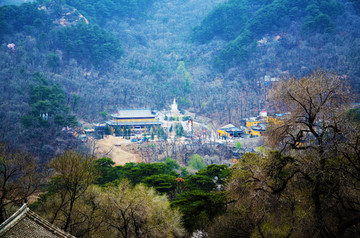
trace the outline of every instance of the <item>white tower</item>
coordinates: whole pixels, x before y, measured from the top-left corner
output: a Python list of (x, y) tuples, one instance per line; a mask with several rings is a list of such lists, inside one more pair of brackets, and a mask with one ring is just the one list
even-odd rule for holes
[(171, 106), (171, 111), (172, 115), (177, 116), (179, 115), (178, 105), (177, 105), (175, 97), (173, 103)]

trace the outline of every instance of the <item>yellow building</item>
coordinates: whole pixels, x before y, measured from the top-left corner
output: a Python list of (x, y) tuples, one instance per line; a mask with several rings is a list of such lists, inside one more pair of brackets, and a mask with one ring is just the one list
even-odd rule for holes
[(227, 125), (222, 127), (218, 129), (217, 130), (218, 137), (222, 138), (223, 137), (228, 137), (226, 138), (235, 137), (241, 137), (241, 136), (244, 132), (244, 130), (240, 128), (233, 126), (235, 125), (229, 124)]
[(256, 126), (261, 122), (258, 120), (248, 120), (250, 121), (246, 121), (246, 127), (251, 128), (249, 127)]
[(276, 125), (281, 125), (283, 124), (283, 120), (277, 117), (272, 117), (268, 116), (267, 119), (267, 123), (272, 123)]
[(112, 116), (112, 120), (106, 122), (106, 123), (112, 130), (114, 132), (118, 129), (121, 131), (128, 130), (130, 129), (131, 131), (136, 130), (145, 130), (145, 128), (150, 127), (157, 127), (161, 126), (161, 122), (157, 121), (157, 120), (154, 113), (149, 109), (127, 109), (123, 110), (118, 110), (117, 113), (110, 115)]
[(272, 123), (276, 125), (283, 125), (284, 121), (289, 113), (282, 113), (278, 114), (274, 114), (274, 116), (267, 116), (267, 123)]
[(223, 130), (218, 129), (217, 132), (218, 136), (221, 137), (230, 137), (230, 134), (227, 132)]
[(258, 120), (247, 120), (246, 123), (246, 134), (249, 134), (253, 136), (262, 136), (265, 131), (265, 125), (262, 121)]

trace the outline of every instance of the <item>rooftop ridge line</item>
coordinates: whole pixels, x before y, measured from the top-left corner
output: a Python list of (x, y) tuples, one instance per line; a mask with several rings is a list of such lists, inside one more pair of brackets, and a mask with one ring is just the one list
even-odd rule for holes
[[(14, 227), (18, 225), (21, 220), (26, 218), (35, 223), (36, 223), (44, 229), (48, 231), (55, 236), (61, 238), (74, 238), (76, 237), (64, 231), (57, 227), (28, 208), (26, 203), (24, 203), (19, 210), (18, 210), (1, 224), (0, 227), (0, 238), (4, 235)], [(9, 236), (12, 237), (14, 236)]]
[(26, 203), (24, 203), (19, 210), (18, 210), (7, 219), (1, 224), (0, 225), (0, 235), (4, 233), (15, 225), (17, 221), (24, 217), (29, 209)]

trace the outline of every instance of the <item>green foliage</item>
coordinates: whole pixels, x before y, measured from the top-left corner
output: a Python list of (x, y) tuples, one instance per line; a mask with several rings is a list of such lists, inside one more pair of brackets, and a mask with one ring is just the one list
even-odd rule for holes
[(228, 43), (226, 47), (220, 53), (220, 55), (215, 58), (214, 62), (214, 66), (223, 69), (230, 59), (236, 59), (236, 62), (240, 62), (245, 60), (249, 57), (249, 53), (250, 49), (249, 46), (252, 41), (251, 39), (253, 35), (252, 35), (251, 31), (247, 30), (241, 33), (236, 39)]
[(166, 174), (161, 174), (157, 175), (152, 175), (147, 177), (142, 180), (143, 183), (147, 185), (155, 188), (158, 192), (163, 193), (168, 193), (172, 192), (175, 188), (176, 186), (176, 182), (175, 180), (176, 176), (174, 176)]
[(140, 183), (144, 178), (149, 176), (154, 175), (166, 174), (176, 176), (177, 174), (173, 171), (172, 171), (171, 167), (163, 163), (154, 163), (148, 164), (144, 163), (140, 163), (135, 166), (129, 170), (126, 171), (124, 175), (134, 184)]
[(187, 167), (181, 167), (180, 170), (180, 176), (183, 177), (187, 176), (189, 173), (186, 168)]
[(20, 121), (23, 126), (28, 129), (29, 128), (34, 124), (37, 118), (33, 116), (29, 115), (22, 115)]
[(224, 212), (225, 210), (225, 193), (208, 193), (201, 191), (195, 190), (197, 191), (191, 191), (180, 194), (171, 204), (172, 208), (173, 207), (179, 208), (181, 213), (183, 214), (183, 223), (187, 231), (191, 232), (197, 229), (201, 229), (205, 227), (216, 216)]
[(358, 0), (351, 0), (351, 1), (354, 5), (354, 7), (357, 12), (358, 15), (360, 12), (360, 1)]
[(182, 125), (180, 124), (176, 124), (175, 128), (176, 136), (178, 137), (182, 137), (184, 133), (184, 130)]
[(93, 0), (65, 0), (66, 4), (70, 5), (74, 7), (80, 11), (88, 18), (92, 19), (96, 21), (100, 24), (104, 24), (108, 20), (114, 17), (124, 18), (127, 17), (135, 17), (144, 16), (147, 8), (156, 0), (134, 0), (130, 1), (126, 0), (105, 0), (101, 1)]
[(228, 167), (227, 165), (222, 165), (212, 164), (203, 169), (199, 170), (196, 174), (198, 175), (202, 175), (207, 176), (212, 179), (216, 180), (216, 183), (219, 184), (225, 184), (227, 178), (231, 176), (231, 171)]
[(97, 173), (99, 175), (95, 183), (100, 185), (104, 185), (108, 183), (112, 182), (118, 179), (118, 175), (114, 167), (115, 163), (111, 158), (101, 158), (94, 161), (94, 166)]
[[(94, 186), (84, 197), (85, 205), (88, 204), (89, 209), (83, 209), (83, 213), (87, 211), (96, 211), (95, 215), (94, 230), (88, 229), (93, 233), (89, 236), (102, 238), (109, 237), (168, 237), (173, 235), (175, 237), (182, 237), (184, 232), (180, 220), (181, 216), (178, 210), (170, 208), (170, 204), (166, 196), (158, 195), (153, 188), (148, 188), (141, 184), (133, 186), (126, 181), (121, 181), (118, 185), (106, 187), (104, 190)], [(82, 224), (83, 218), (79, 221), (80, 227)], [(79, 234), (77, 237), (81, 237)]]
[(198, 170), (203, 169), (206, 167), (204, 163), (204, 159), (199, 155), (197, 154), (193, 154), (195, 155), (192, 155), (189, 161), (189, 166), (187, 167)]
[(197, 175), (189, 175), (184, 178), (186, 187), (191, 190), (200, 190), (205, 192), (209, 192), (215, 189), (216, 187), (215, 183), (214, 183), (213, 179), (205, 175), (201, 175), (195, 174)]
[(100, 67), (105, 60), (113, 61), (117, 60), (121, 56), (123, 52), (119, 41), (115, 36), (99, 27), (98, 25), (93, 25), (82, 23), (75, 25), (59, 29), (54, 32), (55, 33), (57, 42), (56, 41), (57, 46), (64, 50), (68, 57), (74, 58), (80, 62), (87, 63), (91, 63), (98, 67)]
[(4, 6), (0, 8), (0, 37), (1, 37), (7, 34), (11, 34), (24, 31), (28, 34), (35, 35), (48, 32), (53, 25), (52, 20), (45, 11), (38, 9), (38, 5), (35, 1), (34, 3), (25, 3), (20, 6), (16, 6), (12, 5)]
[[(41, 49), (45, 49), (49, 51), (54, 51), (60, 48), (67, 58), (74, 58), (79, 62), (83, 64), (91, 64), (99, 68), (106, 65), (105, 61), (116, 61), (123, 53), (119, 40), (111, 33), (102, 29), (92, 21), (88, 24), (82, 22), (65, 27), (55, 28), (53, 22), (57, 22), (61, 16), (64, 5), (58, 1), (51, 4), (45, 3), (46, 10), (40, 10), (38, 1), (33, 3), (26, 3), (19, 6), (5, 6), (0, 8), (0, 37), (10, 34), (14, 34), (18, 32), (22, 32), (35, 37), (39, 46), (41, 45)], [(134, 7), (140, 11), (146, 8), (150, 3), (147, 4), (142, 1), (131, 1), (136, 5), (125, 10), (125, 6), (133, 5), (127, 1), (116, 1), (116, 4), (110, 0), (105, 2), (99, 1), (70, 1), (64, 1), (70, 6), (79, 6), (80, 10), (84, 8), (93, 9), (103, 13), (98, 15), (95, 11), (93, 16), (100, 17), (106, 14), (105, 8), (109, 8), (118, 13), (119, 8), (122, 8), (127, 12), (134, 14)], [(46, 57), (47, 66), (54, 71), (57, 71), (60, 65), (60, 59), (58, 55), (54, 53), (49, 53)], [(115, 4), (118, 8), (113, 7), (111, 3)], [(107, 19), (113, 15), (109, 13)], [(46, 12), (51, 10), (51, 15)], [(153, 1), (144, 1), (148, 3)]]
[(174, 170), (175, 169), (179, 169), (180, 167), (178, 163), (174, 160), (173, 160), (169, 157), (167, 157), (165, 161), (165, 162), (170, 168)]
[(303, 31), (307, 33), (315, 31), (315, 32), (326, 33), (330, 33), (333, 31), (334, 27), (334, 25), (329, 16), (325, 14), (321, 14), (321, 13), (314, 17), (311, 16), (307, 17), (302, 29)]
[(238, 141), (236, 144), (235, 149), (237, 150), (241, 150), (242, 146), (240, 142)]
[(73, 94), (72, 96), (71, 109), (74, 111), (78, 109), (79, 104), (80, 100), (80, 96), (76, 94)]
[(316, 32), (321, 33), (331, 33), (335, 27), (332, 19), (340, 14), (344, 11), (344, 7), (335, 0), (327, 1), (314, 1), (310, 0), (300, 1), (280, 0), (256, 2), (259, 4), (252, 4), (252, 1), (244, 0), (235, 0), (220, 4), (208, 15), (204, 19), (201, 24), (193, 29), (193, 40), (204, 43), (210, 40), (215, 36), (219, 36), (228, 41), (229, 41), (225, 48), (214, 58), (213, 66), (223, 71), (230, 66), (247, 60), (249, 56), (255, 49), (252, 44), (254, 39), (258, 38), (288, 24), (288, 19), (298, 20), (305, 19), (302, 27), (303, 33), (308, 34)]
[(184, 116), (183, 118), (182, 116), (182, 121), (187, 121), (191, 119), (191, 116)]
[(227, 40), (231, 40), (235, 38), (247, 22), (249, 15), (249, 10), (247, 5), (247, 1), (238, 0), (236, 1), (230, 1), (220, 4), (211, 11), (202, 21), (201, 25), (194, 28), (192, 38), (197, 41), (204, 43), (210, 41), (214, 36), (219, 36)]
[(56, 70), (60, 65), (60, 59), (58, 55), (54, 53), (50, 53), (46, 56), (47, 62), (48, 67), (53, 68), (51, 69)]
[(357, 122), (355, 123), (360, 123), (360, 108), (354, 108), (352, 109), (351, 109), (346, 113), (345, 118), (350, 121)]
[(104, 119), (106, 119), (108, 115), (108, 113), (105, 109), (105, 111), (99, 112), (99, 115)]
[(171, 163), (167, 164), (165, 163), (141, 163), (137, 164), (133, 163), (127, 163), (122, 166), (109, 167), (109, 159), (107, 158), (104, 166), (104, 160), (102, 159), (96, 161), (95, 164), (96, 168), (100, 170), (102, 174), (102, 178), (101, 178), (96, 182), (101, 185), (105, 185), (106, 183), (113, 182), (117, 183), (116, 179), (117, 180), (128, 179), (133, 185), (146, 181), (147, 185), (151, 183), (147, 178), (151, 176), (158, 175), (162, 178), (161, 176), (166, 175), (172, 176), (174, 179), (179, 175), (173, 171), (175, 165)]
[(287, 14), (286, 1), (281, 2), (279, 1), (274, 1), (274, 2), (259, 9), (249, 22), (248, 28), (251, 32), (253, 34), (258, 35), (266, 33), (270, 31), (275, 27), (280, 24), (282, 18), (278, 16), (283, 16)]
[(177, 68), (177, 73), (182, 81), (183, 81), (183, 88), (182, 92), (185, 94), (187, 94), (191, 93), (191, 85), (192, 81), (191, 74), (186, 70), (184, 61), (180, 61)]
[(42, 74), (34, 74), (35, 79), (38, 83), (35, 85), (30, 85), (29, 91), (31, 111), (27, 115), (23, 115), (21, 118), (22, 123), (25, 128), (38, 127), (48, 127), (52, 125), (61, 126), (70, 126), (72, 127), (78, 124), (76, 117), (72, 115), (69, 115), (69, 110), (65, 103), (65, 94), (61, 86), (57, 84), (51, 85)]
[(162, 139), (166, 140), (167, 139), (167, 135), (162, 127), (158, 129), (157, 134), (158, 139)]
[(74, 127), (78, 125), (78, 121), (76, 117), (73, 115), (69, 115), (66, 117), (65, 124), (63, 125), (67, 126)]
[(154, 130), (153, 132), (152, 130), (150, 139), (153, 141), (155, 137)]
[(257, 149), (260, 153), (264, 155), (266, 151), (265, 147), (262, 145), (257, 148)]
[(106, 124), (105, 127), (104, 131), (105, 135), (111, 135), (112, 134), (111, 129), (109, 126), (109, 125)]
[[(31, 207), (52, 223), (66, 231), (77, 237), (81, 237), (86, 234), (92, 237), (137, 237), (140, 233), (150, 237), (166, 237), (172, 234), (177, 237), (181, 237), (183, 232), (180, 222), (181, 215), (177, 209), (171, 209), (170, 204), (167, 198), (156, 193), (155, 189), (146, 187), (142, 184), (138, 184), (133, 186), (126, 180), (124, 180), (101, 187), (88, 184), (96, 177), (92, 172), (92, 167), (87, 159), (76, 154), (72, 153), (70, 157), (67, 152), (65, 160), (63, 155), (51, 163), (56, 172), (47, 187), (47, 192), (41, 195), (39, 200), (34, 204)], [(97, 167), (94, 171), (104, 174), (104, 172), (111, 169), (114, 162), (108, 158), (102, 158), (95, 162)]]

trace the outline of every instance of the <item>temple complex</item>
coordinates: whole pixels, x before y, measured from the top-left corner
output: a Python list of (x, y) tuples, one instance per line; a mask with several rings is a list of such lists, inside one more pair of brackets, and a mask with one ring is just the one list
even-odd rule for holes
[(117, 113), (111, 115), (112, 120), (105, 122), (112, 130), (114, 132), (118, 131), (123, 132), (126, 130), (137, 131), (144, 131), (150, 127), (157, 127), (161, 126), (161, 122), (158, 121), (154, 112), (149, 109), (125, 109), (121, 110), (118, 110)]

